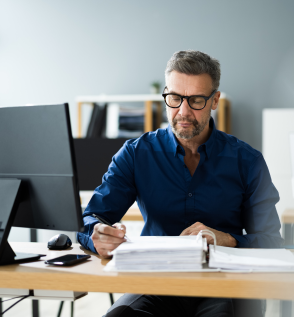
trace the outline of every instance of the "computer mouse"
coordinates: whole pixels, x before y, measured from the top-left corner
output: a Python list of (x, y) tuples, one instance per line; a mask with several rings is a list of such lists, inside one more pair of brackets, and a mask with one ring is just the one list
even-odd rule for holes
[(51, 250), (63, 250), (68, 248), (72, 245), (72, 241), (71, 240), (67, 235), (63, 234), (59, 234), (54, 236), (48, 241), (48, 248)]

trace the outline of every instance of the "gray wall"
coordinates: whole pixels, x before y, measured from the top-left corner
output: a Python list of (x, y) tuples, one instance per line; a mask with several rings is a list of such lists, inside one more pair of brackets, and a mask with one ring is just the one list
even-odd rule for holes
[(131, 0), (114, 0), (110, 1), (88, 0), (0, 0), (0, 106), (11, 106), (29, 103), (47, 103), (70, 102), (74, 135), (77, 132), (75, 96), (79, 95), (100, 94), (134, 94), (149, 93), (149, 86), (152, 81), (159, 80), (163, 83), (165, 66), (172, 53), (178, 50), (189, 49), (201, 50), (220, 60), (222, 67), (221, 91), (225, 92), (231, 97), (233, 109), (233, 134), (261, 150), (261, 114), (263, 108), (276, 107), (293, 107), (294, 87), (294, 0), (277, 1), (267, 0), (230, 1), (226, 0), (194, 1), (154, 0), (145, 1)]

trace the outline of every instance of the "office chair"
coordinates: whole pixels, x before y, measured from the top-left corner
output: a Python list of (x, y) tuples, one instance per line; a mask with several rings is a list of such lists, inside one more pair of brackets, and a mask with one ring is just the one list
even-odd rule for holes
[(263, 317), (265, 316), (266, 308), (266, 300), (252, 299), (235, 299), (234, 297), (233, 301), (234, 313), (234, 317)]

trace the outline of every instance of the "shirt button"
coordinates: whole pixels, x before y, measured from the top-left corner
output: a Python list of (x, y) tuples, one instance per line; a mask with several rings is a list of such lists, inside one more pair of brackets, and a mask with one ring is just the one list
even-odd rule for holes
[(188, 196), (191, 197), (193, 196), (192, 193), (189, 193)]

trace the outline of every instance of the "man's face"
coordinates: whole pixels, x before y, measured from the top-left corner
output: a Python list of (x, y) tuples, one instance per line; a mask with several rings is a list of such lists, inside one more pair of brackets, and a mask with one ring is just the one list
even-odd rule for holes
[[(166, 105), (167, 117), (169, 122), (176, 137), (182, 139), (190, 139), (197, 135), (200, 135), (204, 130), (208, 130), (208, 124), (211, 113), (211, 109), (215, 110), (217, 107), (218, 100), (220, 96), (220, 92), (216, 92), (215, 95), (208, 100), (204, 109), (200, 110), (194, 110), (190, 108), (186, 99), (185, 98), (180, 108), (171, 108)], [(183, 96), (200, 95), (208, 97), (212, 92), (212, 79), (208, 74), (194, 75), (188, 75), (174, 71), (166, 78), (167, 93), (175, 93)]]

